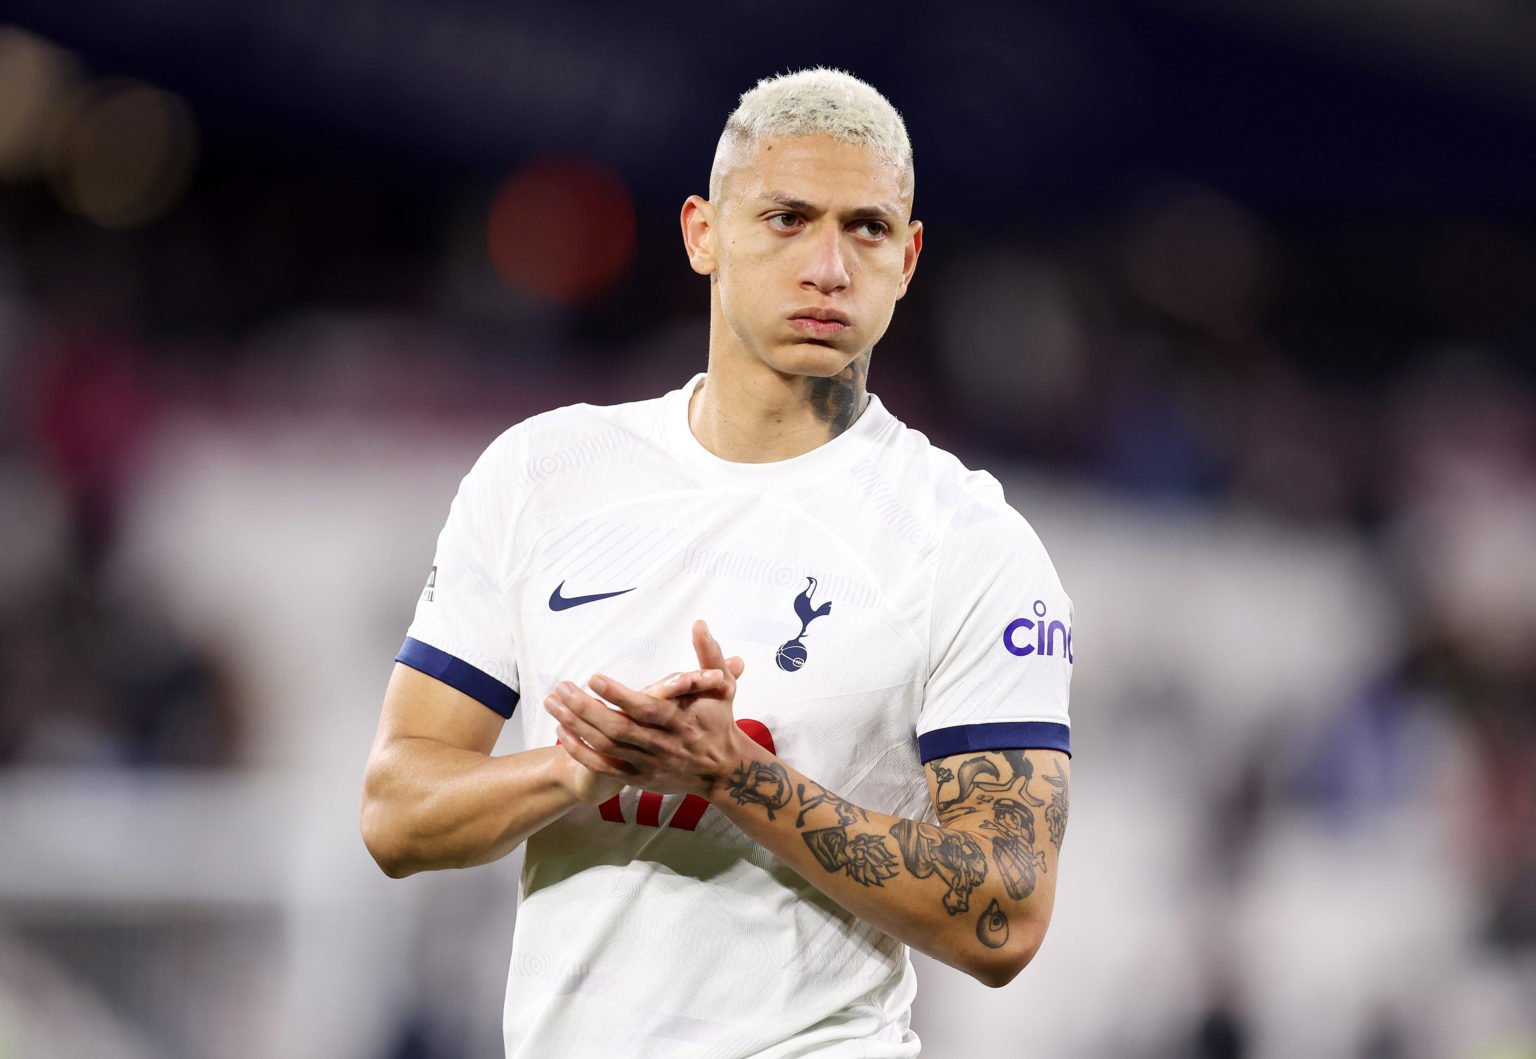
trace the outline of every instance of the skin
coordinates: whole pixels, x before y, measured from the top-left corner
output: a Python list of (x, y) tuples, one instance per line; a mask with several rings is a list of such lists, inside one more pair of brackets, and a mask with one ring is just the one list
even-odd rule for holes
[[(397, 662), (387, 688), (381, 718), (365, 771), (359, 826), (367, 848), (386, 875), (399, 879), (420, 871), (473, 866), (497, 860), (577, 805), (601, 803), (627, 785), (621, 777), (591, 772), (558, 747), (539, 748), (500, 757), (491, 756), (504, 719), (462, 692)], [(647, 691), (681, 696), (693, 691), (694, 684), (662, 686), (660, 682)], [(740, 659), (727, 662), (728, 672), (740, 674)], [(711, 686), (702, 677), (698, 688)]]
[[(849, 803), (751, 741), (734, 723), (732, 705), (743, 661), (725, 656), (703, 622), (691, 634), (700, 667), (635, 691), (602, 674), (588, 679), (590, 694), (569, 680), (557, 683), (542, 704), (560, 725), (561, 744), (497, 758), (489, 756), (504, 721), (478, 702), (402, 664), (393, 672), (365, 778), (360, 827), (371, 854), (391, 877), (493, 861), (578, 805), (597, 805), (628, 785), (655, 792), (699, 794), (842, 907), (917, 948), (994, 986), (1005, 984), (1035, 955), (1050, 919), (1069, 782), (1066, 757), (1052, 750), (964, 754), (928, 763), (928, 783), (940, 823), (900, 819)], [(695, 437), (716, 456), (735, 462), (774, 462), (808, 452), (846, 431), (864, 409), (869, 358), (912, 278), (922, 246), (922, 224), (913, 220), (911, 175), (866, 148), (818, 135), (776, 138), (736, 146), (713, 201), (691, 196), (680, 214), (684, 244), (693, 270), (710, 277), (711, 319), (708, 372), (690, 403), (689, 422)], [(833, 313), (843, 326), (812, 322)]]
[[(811, 135), (736, 145), (721, 176), (715, 202), (691, 196), (681, 210), (683, 241), (692, 268), (710, 277), (711, 323), (707, 379), (690, 406), (690, 424), (701, 443), (723, 459), (746, 462), (786, 459), (809, 451), (847, 429), (864, 407), (868, 358), (911, 279), (922, 244), (922, 224), (911, 220), (911, 176), (865, 148)], [(622, 785), (581, 768), (569, 755), (540, 750), (498, 758), (489, 755), (504, 721), (477, 701), (407, 666), (395, 665), (365, 775), (360, 821), (365, 842), (384, 872), (396, 878), (421, 870), (472, 865), (498, 858), (574, 805), (601, 803)], [(845, 315), (849, 326), (834, 336), (809, 334), (794, 321), (803, 310), (832, 310)]]
[[(692, 269), (711, 278), (711, 327), (707, 378), (690, 405), (690, 426), (703, 445), (721, 458), (737, 462), (769, 462), (800, 456), (845, 431), (864, 409), (870, 356), (913, 278), (923, 241), (922, 223), (912, 219), (913, 187), (910, 175), (866, 147), (815, 135), (770, 138), (735, 148), (714, 201), (690, 196), (680, 213), (683, 239)], [(847, 325), (833, 334), (821, 333), (805, 321), (816, 310), (841, 314)]]
[[(740, 670), (739, 659), (727, 659), (702, 620), (693, 627), (693, 643), (701, 668), (637, 691), (601, 674), (588, 680), (592, 695), (568, 681), (559, 683), (543, 705), (559, 724), (561, 749), (592, 772), (647, 790), (700, 795), (832, 900), (893, 936), (995, 988), (1011, 981), (1039, 950), (1053, 909), (1060, 848), (1069, 811), (1070, 774), (1067, 756), (1054, 750), (970, 752), (928, 762), (926, 773), (939, 824), (901, 818), (860, 807), (828, 790), (746, 736), (734, 724), (732, 706)], [(960, 775), (989, 777), (987, 782), (959, 783)]]

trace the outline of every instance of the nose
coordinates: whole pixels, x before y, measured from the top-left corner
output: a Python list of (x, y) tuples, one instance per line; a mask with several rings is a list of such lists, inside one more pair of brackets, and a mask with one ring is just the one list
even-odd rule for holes
[(843, 255), (842, 232), (834, 225), (828, 225), (807, 240), (809, 256), (802, 271), (800, 285), (807, 290), (813, 289), (824, 294), (834, 293), (847, 287), (852, 281)]

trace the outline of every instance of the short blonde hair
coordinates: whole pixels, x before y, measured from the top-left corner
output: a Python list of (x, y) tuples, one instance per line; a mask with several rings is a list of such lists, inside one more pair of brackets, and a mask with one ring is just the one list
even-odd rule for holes
[(900, 168), (906, 181), (913, 180), (912, 150), (904, 122), (892, 104), (876, 89), (845, 71), (818, 67), (763, 79), (741, 96), (738, 107), (729, 115), (715, 154), (709, 181), (710, 199), (718, 199), (732, 155), (765, 137), (824, 134), (844, 142), (865, 145)]

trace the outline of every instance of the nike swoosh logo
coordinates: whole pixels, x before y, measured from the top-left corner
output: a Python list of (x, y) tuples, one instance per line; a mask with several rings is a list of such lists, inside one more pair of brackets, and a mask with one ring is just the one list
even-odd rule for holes
[(589, 603), (625, 594), (634, 590), (633, 588), (611, 592), (572, 597), (565, 597), (560, 594), (564, 584), (563, 580), (552, 593), (548, 601), (551, 611), (561, 611)]

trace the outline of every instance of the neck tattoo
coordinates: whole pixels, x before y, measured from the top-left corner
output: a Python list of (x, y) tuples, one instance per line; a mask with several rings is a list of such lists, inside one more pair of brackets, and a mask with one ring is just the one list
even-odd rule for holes
[(814, 414), (828, 426), (829, 440), (845, 432), (858, 418), (867, 403), (866, 382), (870, 354), (866, 352), (858, 356), (838, 375), (828, 378), (808, 378), (808, 399)]

